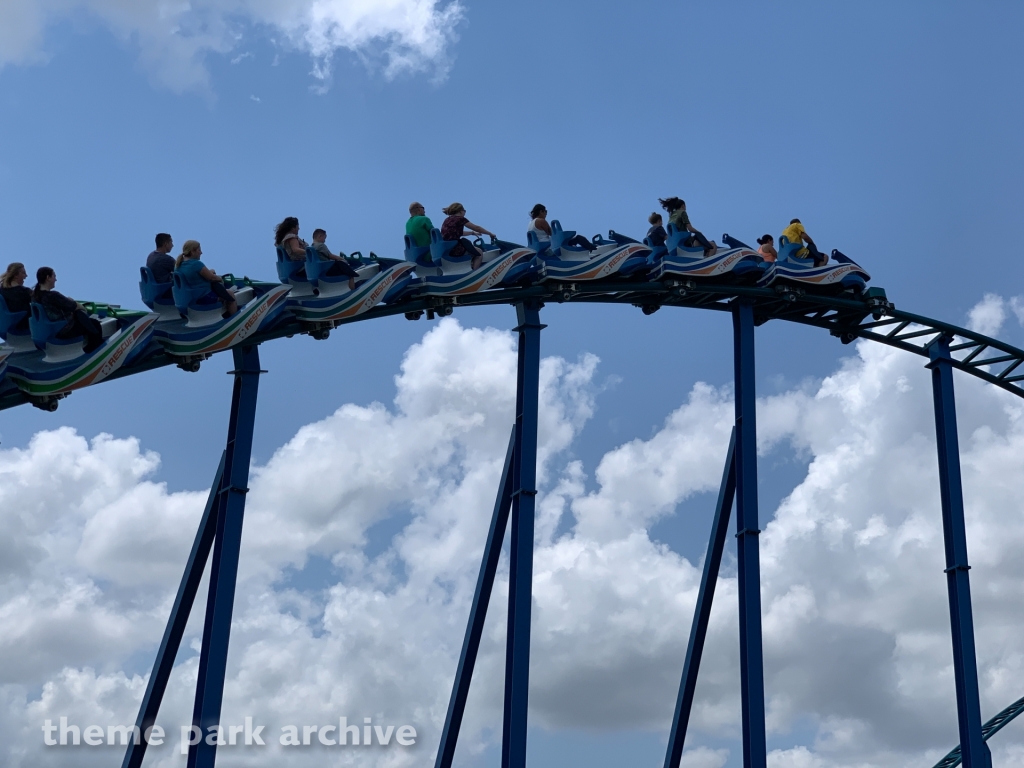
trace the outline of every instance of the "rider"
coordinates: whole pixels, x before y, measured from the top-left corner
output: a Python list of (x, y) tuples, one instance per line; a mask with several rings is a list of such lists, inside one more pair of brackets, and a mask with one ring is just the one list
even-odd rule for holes
[(464, 230), (468, 229), (475, 233), (488, 235), (492, 237), (497, 237), (488, 230), (472, 223), (465, 216), (466, 210), (461, 203), (455, 202), (442, 210), (447, 217), (442, 224), (441, 231), (442, 240), (458, 242), (450, 251), (450, 255), (454, 257), (461, 256), (468, 253), (472, 256), (471, 269), (478, 269), (482, 264), (483, 254), (469, 239), (464, 237)]
[[(530, 210), (531, 223), (527, 231), (534, 233), (539, 243), (550, 243), (552, 232), (550, 225), (547, 221), (547, 209), (541, 204), (537, 204)], [(589, 251), (593, 251), (595, 247), (586, 237), (577, 234), (572, 238), (564, 241), (562, 245), (571, 246), (580, 246)]]
[[(287, 258), (292, 261), (305, 261), (307, 243), (298, 237), (299, 221), (296, 217), (287, 217), (275, 228), (275, 245), (283, 250)], [(301, 272), (301, 276), (305, 275), (304, 268)]]
[(202, 252), (200, 242), (193, 240), (189, 240), (184, 243), (182, 250), (175, 263), (175, 272), (179, 273), (187, 284), (191, 286), (198, 285), (200, 280), (207, 282), (211, 291), (219, 298), (224, 306), (223, 317), (226, 319), (238, 311), (238, 306), (234, 296), (223, 284), (223, 278), (205, 266), (200, 259)]
[(756, 240), (759, 245), (758, 254), (767, 262), (776, 262), (778, 253), (774, 247), (774, 240), (771, 234), (766, 234)]
[(169, 255), (173, 247), (173, 241), (171, 235), (166, 233), (158, 233), (155, 238), (156, 249), (149, 254), (146, 261), (146, 265), (151, 271), (156, 283), (170, 283), (175, 266), (175, 259)]
[(789, 226), (783, 231), (782, 235), (788, 239), (790, 243), (800, 244), (802, 242), (806, 243), (808, 247), (803, 247), (794, 253), (794, 255), (801, 258), (805, 258), (809, 255), (814, 257), (814, 267), (824, 266), (828, 261), (828, 256), (819, 252), (813, 240), (807, 233), (799, 219), (793, 218)]
[(427, 247), (430, 243), (430, 232), (434, 228), (432, 222), (425, 214), (425, 208), (420, 202), (412, 202), (409, 207), (409, 211), (410, 217), (406, 224), (406, 234), (410, 237), (415, 247)]
[(37, 283), (32, 292), (32, 301), (42, 305), (49, 320), (65, 320), (66, 324), (57, 334), (58, 338), (66, 339), (81, 335), (85, 337), (83, 352), (90, 353), (102, 345), (103, 341), (101, 326), (98, 321), (90, 317), (80, 303), (54, 290), (56, 275), (52, 268), (44, 266), (37, 269)]
[(666, 245), (667, 234), (663, 224), (663, 220), (662, 215), (656, 212), (652, 212), (648, 219), (650, 226), (646, 236), (647, 241), (652, 248)]
[(695, 242), (700, 244), (703, 248), (705, 257), (715, 254), (716, 247), (709, 242), (703, 234), (694, 228), (687, 215), (685, 201), (677, 197), (671, 197), (666, 199), (658, 199), (662, 206), (669, 214), (669, 223), (673, 225), (677, 231), (687, 231), (692, 235), (683, 243), (687, 247), (692, 247)]
[[(8, 311), (12, 313), (19, 312), (29, 312), (32, 298), (32, 291), (23, 285), (27, 277), (27, 272), (23, 264), (19, 262), (12, 262), (0, 278), (0, 292), (7, 306)], [(27, 313), (25, 318), (17, 325), (19, 329), (28, 327), (28, 318)]]
[(313, 241), (312, 247), (317, 253), (321, 260), (334, 262), (325, 273), (329, 276), (349, 276), (349, 290), (355, 289), (355, 279), (359, 275), (348, 263), (345, 259), (344, 254), (334, 255), (326, 245), (326, 231), (319, 228), (314, 230), (312, 237)]

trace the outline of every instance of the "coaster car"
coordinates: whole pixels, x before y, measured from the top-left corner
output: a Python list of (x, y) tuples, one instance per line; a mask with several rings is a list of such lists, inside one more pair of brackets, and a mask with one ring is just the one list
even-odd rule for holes
[(92, 352), (84, 353), (84, 337), (65, 336), (66, 320), (50, 320), (42, 305), (32, 302), (29, 323), (34, 349), (30, 352), (13, 350), (9, 358), (7, 375), (17, 386), (36, 400), (44, 399), (97, 383), (107, 378), (127, 363), (134, 362), (159, 349), (150, 343), (158, 316), (154, 313), (121, 310), (113, 305), (85, 303), (86, 311), (100, 323), (104, 338), (103, 344)]
[(832, 251), (832, 262), (816, 267), (812, 258), (803, 258), (796, 255), (804, 246), (800, 243), (791, 243), (784, 235), (780, 239), (779, 255), (773, 269), (767, 272), (758, 282), (758, 286), (793, 284), (818, 293), (837, 293), (849, 290), (860, 294), (865, 288), (870, 275), (854, 261), (837, 250)]
[(576, 235), (575, 231), (563, 230), (558, 220), (553, 220), (551, 241), (540, 242), (532, 231), (528, 233), (528, 246), (543, 260), (547, 279), (573, 282), (597, 280), (613, 276), (622, 277), (646, 270), (650, 249), (647, 245), (625, 238), (629, 242), (621, 243), (614, 239), (606, 240), (599, 235), (593, 239), (594, 251), (589, 251), (583, 247), (566, 244)]
[(12, 354), (11, 350), (0, 347), (0, 380), (2, 380), (5, 373), (7, 369), (7, 361), (8, 357)]
[[(370, 259), (364, 259), (358, 251), (351, 254), (347, 260), (357, 274), (354, 290), (349, 288), (349, 277), (341, 275), (328, 275), (329, 271), (334, 262), (322, 260), (314, 248), (307, 248), (305, 262), (288, 261), (282, 249), (278, 248), (278, 273), (283, 282), (293, 286), (286, 306), (300, 320), (307, 323), (330, 324), (360, 315), (379, 303), (392, 300), (403, 293), (413, 277), (414, 265), (400, 260), (382, 259), (371, 253)], [(325, 338), (329, 329), (324, 327), (315, 334), (318, 338)]]
[(413, 265), (418, 278), (409, 283), (407, 296), (450, 296), (465, 295), (501, 286), (528, 285), (543, 277), (543, 265), (534, 251), (516, 244), (494, 239), (487, 245), (479, 238), (475, 243), (483, 254), (482, 265), (472, 270), (472, 255), (451, 256), (451, 251), (459, 241), (443, 241), (439, 230), (432, 229), (430, 246), (418, 247), (405, 235), (405, 260)]
[(283, 311), (290, 287), (274, 283), (255, 282), (245, 278), (239, 279), (229, 274), (223, 276), (225, 287), (233, 291), (240, 310), (226, 320), (223, 316), (223, 306), (205, 280), (190, 285), (178, 272), (172, 273), (172, 283), (156, 283), (149, 267), (141, 267), (140, 291), (144, 302), (159, 315), (153, 335), (167, 353), (180, 359), (177, 365), (187, 370), (198, 370), (199, 362), (215, 352), (233, 347), (259, 330), (271, 327)]
[(691, 236), (688, 231), (679, 230), (670, 223), (667, 228), (666, 253), (660, 261), (652, 267), (651, 278), (656, 280), (675, 277), (714, 280), (718, 282), (754, 282), (761, 278), (769, 266), (756, 251), (728, 236), (724, 236), (725, 247), (716, 247), (708, 256), (702, 247), (690, 247), (684, 244)]
[(5, 343), (4, 347), (11, 352), (26, 351), (34, 351), (35, 347), (31, 335), (29, 325), (29, 312), (25, 311), (15, 312), (10, 311), (4, 298), (0, 294), (0, 337)]

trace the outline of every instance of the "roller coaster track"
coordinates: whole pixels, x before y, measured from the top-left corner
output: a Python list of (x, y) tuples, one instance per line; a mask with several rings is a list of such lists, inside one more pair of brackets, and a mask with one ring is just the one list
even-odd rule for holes
[[(986, 741), (1024, 711), (1024, 698), (1020, 698), (1004, 709), (983, 725), (982, 729), (983, 737)], [(955, 768), (962, 763), (961, 746), (959, 745), (936, 764), (933, 768)]]
[[(552, 303), (594, 303), (635, 305), (650, 313), (665, 306), (685, 307), (729, 311), (733, 299), (745, 300), (753, 303), (757, 325), (776, 319), (824, 328), (845, 344), (863, 338), (927, 357), (929, 343), (943, 336), (950, 337), (953, 367), (1024, 398), (1024, 351), (996, 339), (954, 325), (897, 309), (879, 289), (870, 289), (863, 298), (830, 297), (804, 293), (797, 287), (761, 288), (680, 280), (675, 282), (570, 283), (546, 284), (532, 287), (490, 290), (468, 296), (420, 298), (376, 307), (343, 324), (396, 315), (426, 312), (429, 316), (450, 314), (455, 307), (509, 304), (531, 299)], [(290, 318), (271, 330), (251, 336), (251, 343), (257, 344), (274, 339), (310, 333), (310, 327)], [(176, 363), (173, 357), (160, 352), (133, 366), (123, 368), (109, 378), (113, 379)], [(30, 402), (30, 397), (19, 391), (9, 391), (0, 397), (0, 410)]]

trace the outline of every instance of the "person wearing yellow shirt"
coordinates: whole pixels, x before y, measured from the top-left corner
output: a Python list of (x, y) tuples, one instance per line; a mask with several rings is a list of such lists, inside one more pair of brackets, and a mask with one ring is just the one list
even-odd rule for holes
[(814, 258), (814, 267), (823, 266), (828, 262), (828, 257), (820, 252), (812, 239), (807, 233), (799, 219), (792, 219), (788, 227), (783, 231), (782, 236), (786, 237), (789, 242), (798, 244), (802, 242), (808, 245), (800, 249), (792, 255), (802, 258), (810, 256)]

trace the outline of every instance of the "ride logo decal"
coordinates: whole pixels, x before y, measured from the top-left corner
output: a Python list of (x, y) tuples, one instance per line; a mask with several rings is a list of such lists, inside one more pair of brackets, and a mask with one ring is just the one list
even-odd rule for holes
[(628, 247), (620, 251), (614, 251), (607, 255), (602, 263), (579, 274), (573, 275), (568, 270), (564, 275), (568, 277), (570, 276), (576, 279), (600, 279), (614, 273), (622, 262), (631, 255)]
[[(326, 321), (354, 317), (376, 306), (395, 283), (400, 278), (415, 268), (411, 265), (402, 264), (380, 273), (370, 281), (371, 288), (368, 294), (356, 303), (340, 311), (322, 319)], [(376, 285), (372, 285), (373, 280), (377, 280)]]
[(513, 252), (502, 261), (501, 265), (491, 272), (484, 281), (482, 288), (485, 290), (494, 287), (499, 284), (505, 275), (519, 258), (520, 254)]
[(378, 282), (363, 299), (356, 304), (344, 310), (335, 317), (339, 319), (355, 316), (369, 310), (377, 304), (394, 283), (397, 276), (399, 274), (397, 269), (393, 269), (378, 276)]
[(488, 265), (491, 269), (484, 275), (462, 288), (447, 293), (454, 295), (473, 293), (495, 287), (499, 284), (513, 264), (521, 257), (519, 252), (513, 251), (505, 257)]
[(612, 257), (600, 270), (600, 276), (603, 277), (607, 276), (618, 270), (619, 265), (623, 263), (629, 255), (628, 249)]
[(78, 385), (83, 386), (92, 383), (96, 383), (106, 378), (120, 367), (139, 340), (149, 329), (155, 321), (156, 316), (138, 321), (135, 325), (134, 329), (130, 334), (126, 334), (127, 338), (123, 339), (108, 356), (93, 378), (89, 380), (84, 380)]
[(717, 264), (713, 265), (706, 274), (711, 274), (716, 275), (725, 273), (731, 270), (733, 266), (744, 258), (750, 252), (739, 250), (727, 253)]
[(817, 283), (829, 284), (841, 281), (844, 276), (856, 270), (855, 265), (842, 265), (831, 269), (830, 271), (822, 275), (816, 277), (813, 281)]
[(265, 301), (255, 309), (253, 313), (248, 317), (239, 329), (237, 336), (238, 340), (242, 340), (258, 329), (262, 322), (269, 313), (273, 307), (277, 305), (284, 297), (289, 290), (282, 286), (271, 291), (264, 297)]

